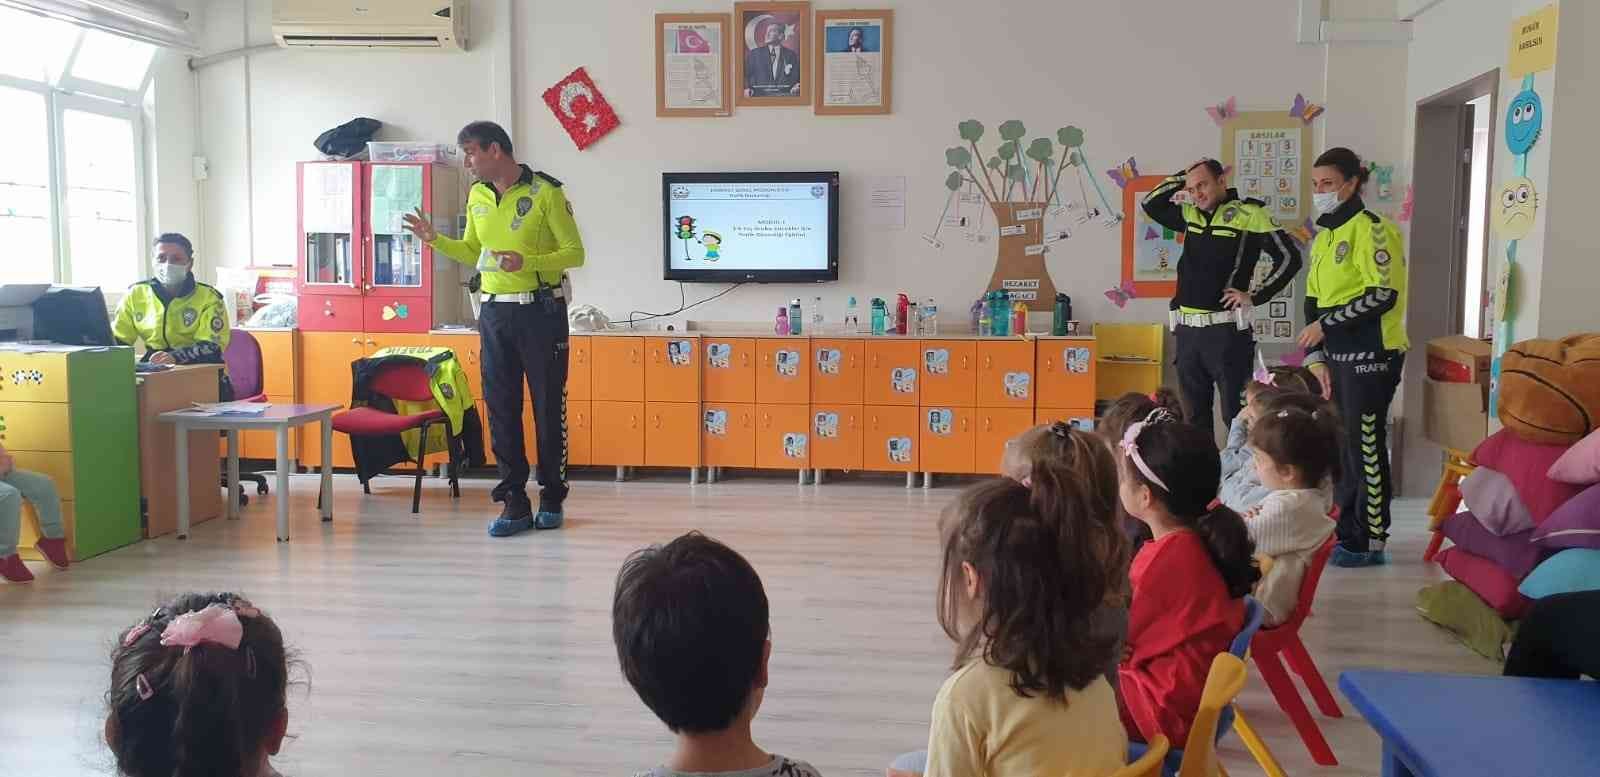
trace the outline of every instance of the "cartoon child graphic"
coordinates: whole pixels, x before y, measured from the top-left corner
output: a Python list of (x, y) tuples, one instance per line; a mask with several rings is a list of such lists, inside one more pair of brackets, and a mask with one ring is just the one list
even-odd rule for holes
[(705, 261), (717, 261), (720, 257), (720, 247), (722, 238), (719, 233), (707, 230), (703, 232), (700, 242), (703, 244), (706, 250)]

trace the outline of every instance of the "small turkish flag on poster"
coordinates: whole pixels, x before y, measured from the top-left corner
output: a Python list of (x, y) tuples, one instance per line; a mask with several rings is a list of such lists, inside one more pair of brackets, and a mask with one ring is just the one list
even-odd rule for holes
[(697, 30), (680, 28), (677, 30), (678, 40), (677, 54), (712, 54), (709, 42)]
[(542, 93), (544, 100), (580, 150), (584, 150), (619, 125), (619, 118), (595, 85), (584, 68), (580, 67)]

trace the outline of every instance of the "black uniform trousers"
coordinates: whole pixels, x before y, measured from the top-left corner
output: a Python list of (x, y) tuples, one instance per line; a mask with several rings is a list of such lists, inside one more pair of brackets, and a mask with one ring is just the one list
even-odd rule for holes
[(1242, 407), (1244, 390), (1252, 375), (1255, 346), (1252, 331), (1228, 323), (1199, 327), (1179, 326), (1176, 331), (1176, 350), (1175, 365), (1178, 375), (1180, 392), (1191, 424), (1205, 431), (1208, 437), (1214, 439), (1215, 434), (1212, 410), (1216, 387), (1220, 387), (1223, 424), (1229, 426)]
[(1583, 675), (1600, 679), (1600, 591), (1583, 591), (1549, 596), (1536, 601), (1520, 623), (1504, 667), (1504, 676), (1567, 679), (1577, 680)]
[(569, 350), (567, 306), (565, 302), (543, 293), (535, 302), (524, 304), (513, 302), (484, 302), (479, 316), (481, 375), (493, 451), (501, 480), (492, 492), (493, 500), (507, 504), (516, 518), (525, 515), (530, 503), (525, 489), (531, 472), (525, 451), (522, 419), (524, 379), (531, 397), (537, 441), (537, 478), (540, 485), (539, 510), (559, 512), (568, 493), (566, 475), (567, 451), (566, 402)]
[(1341, 511), (1337, 528), (1338, 541), (1347, 551), (1367, 552), (1371, 541), (1386, 541), (1391, 523), (1390, 503), (1394, 496), (1387, 436), (1388, 411), (1401, 379), (1405, 354), (1402, 350), (1358, 354), (1368, 358), (1348, 360), (1349, 354), (1329, 354), (1327, 358), (1336, 403), (1344, 431), (1344, 451), (1342, 473), (1336, 488), (1336, 499)]

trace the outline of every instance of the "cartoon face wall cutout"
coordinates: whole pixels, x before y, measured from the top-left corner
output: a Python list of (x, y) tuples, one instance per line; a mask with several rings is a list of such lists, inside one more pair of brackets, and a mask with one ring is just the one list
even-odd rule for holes
[(1506, 118), (1505, 135), (1507, 146), (1512, 153), (1518, 155), (1526, 154), (1539, 138), (1542, 131), (1543, 112), (1540, 96), (1528, 85), (1513, 97), (1508, 107)]
[(1531, 232), (1538, 207), (1538, 194), (1533, 182), (1525, 177), (1514, 177), (1505, 181), (1500, 187), (1496, 195), (1497, 218), (1496, 223), (1501, 237), (1508, 240), (1519, 240), (1524, 238)]

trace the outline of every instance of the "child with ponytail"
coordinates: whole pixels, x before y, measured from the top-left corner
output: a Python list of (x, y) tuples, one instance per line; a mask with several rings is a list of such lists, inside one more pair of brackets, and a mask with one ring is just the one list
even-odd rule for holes
[(241, 597), (226, 593), (184, 595), (161, 607), (121, 634), (113, 651), (105, 740), (115, 757), (119, 773), (128, 777), (278, 777), (268, 758), (278, 753), (287, 728), (286, 695), (289, 661), (281, 633), (273, 621)]
[(1288, 395), (1321, 396), (1321, 384), (1309, 369), (1301, 367), (1278, 366), (1267, 368), (1258, 355), (1258, 365), (1252, 380), (1246, 387), (1245, 406), (1231, 424), (1227, 442), (1221, 454), (1222, 476), (1219, 497), (1224, 505), (1242, 513), (1252, 508), (1264, 498), (1272, 489), (1262, 484), (1254, 467), (1254, 454), (1249, 441), (1251, 425), (1259, 419), (1265, 406), (1279, 397)]
[(1123, 718), (1130, 736), (1146, 742), (1160, 733), (1175, 743), (1186, 742), (1213, 658), (1226, 650), (1245, 622), (1245, 597), (1259, 579), (1251, 542), (1241, 516), (1225, 507), (1210, 508), (1216, 497), (1221, 462), (1213, 440), (1203, 431), (1159, 410), (1128, 428), (1122, 441), (1120, 497), (1129, 514), (1151, 527), (1153, 538), (1137, 554), (1129, 571), (1132, 590), (1127, 647), (1119, 673)]
[(1115, 463), (1108, 447), (1094, 435), (1060, 424), (1039, 427), (1020, 437), (1016, 446), (1035, 456), (1024, 479), (1000, 478), (969, 487), (941, 520), (943, 565), (936, 596), (938, 622), (955, 645), (953, 671), (935, 698), (927, 752), (902, 755), (887, 774), (950, 777), (1020, 777), (1112, 774), (1124, 763), (1127, 737), (1118, 719), (1115, 695), (1103, 672), (1115, 653), (1116, 636), (1095, 624), (1099, 613), (1116, 591), (1127, 543), (1114, 523)]
[(1265, 611), (1264, 625), (1273, 626), (1285, 622), (1296, 608), (1300, 585), (1312, 557), (1334, 531), (1336, 523), (1327, 516), (1331, 505), (1331, 482), (1339, 476), (1341, 426), (1331, 406), (1312, 394), (1288, 394), (1268, 403), (1250, 428), (1250, 446), (1254, 451), (1254, 469), (1270, 492), (1243, 517), (1258, 554), (1271, 560), (1255, 592)]
[[(1097, 430), (1114, 449), (1119, 445), (1129, 425), (1145, 418), (1158, 409), (1164, 410), (1174, 420), (1181, 422), (1186, 419), (1180, 398), (1171, 388), (1162, 387), (1151, 393), (1127, 392), (1108, 406), (1099, 421)], [(1136, 552), (1150, 537), (1150, 530), (1145, 524), (1129, 515), (1118, 500), (1117, 511), (1119, 523), (1132, 544), (1132, 551)]]

